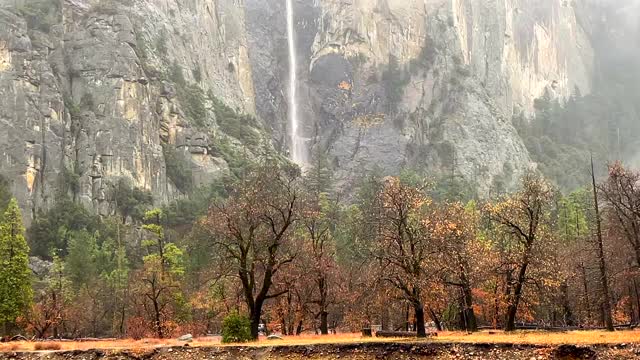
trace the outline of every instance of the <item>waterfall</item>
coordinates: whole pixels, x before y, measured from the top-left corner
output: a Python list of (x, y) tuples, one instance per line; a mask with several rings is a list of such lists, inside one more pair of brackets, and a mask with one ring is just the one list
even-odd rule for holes
[(300, 137), (299, 132), (298, 104), (297, 101), (297, 60), (296, 52), (295, 31), (293, 0), (286, 0), (288, 48), (289, 56), (289, 94), (288, 98), (289, 112), (288, 116), (289, 120), (290, 150), (290, 157), (297, 165), (304, 165), (306, 162), (306, 152), (304, 139)]

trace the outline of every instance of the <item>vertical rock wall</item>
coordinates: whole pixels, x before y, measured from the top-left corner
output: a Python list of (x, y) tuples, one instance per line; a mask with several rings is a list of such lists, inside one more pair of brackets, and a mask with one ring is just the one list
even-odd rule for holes
[[(213, 181), (228, 170), (226, 162), (212, 150), (214, 138), (224, 136), (218, 129), (212, 109), (211, 95), (242, 113), (255, 114), (255, 99), (245, 31), (243, 3), (236, 0), (202, 1), (151, 0), (141, 1), (115, 0), (69, 0), (46, 3), (44, 15), (29, 23), (28, 13), (33, 12), (33, 0), (24, 0), (0, 6), (0, 122), (4, 131), (0, 132), (0, 172), (11, 180), (13, 189), (26, 213), (27, 221), (35, 215), (37, 209), (50, 206), (62, 181), (72, 184), (72, 196), (78, 201), (103, 213), (113, 212), (112, 187), (119, 179), (126, 178), (134, 187), (149, 190), (157, 201), (162, 202), (180, 195), (167, 175), (162, 145), (171, 147), (185, 158), (192, 168), (196, 185)], [(188, 102), (205, 100), (206, 115), (199, 127), (192, 124), (185, 114)], [(202, 96), (196, 100), (177, 96), (177, 86), (183, 86)]]
[[(386, 173), (396, 173), (403, 167), (422, 169), (432, 174), (454, 174), (478, 185), (481, 195), (513, 187), (521, 173), (531, 166), (527, 151), (511, 123), (513, 114), (532, 115), (534, 100), (547, 92), (561, 99), (567, 98), (577, 88), (584, 94), (590, 93), (593, 68), (593, 50), (576, 14), (576, 4), (570, 1), (552, 0), (531, 1), (517, 0), (359, 0), (347, 2), (338, 0), (296, 1), (297, 35), (303, 39), (312, 38), (311, 42), (299, 41), (300, 53), (309, 55), (300, 60), (302, 118), (306, 120), (305, 132), (310, 147), (330, 155), (339, 180), (346, 186), (360, 171), (377, 167)], [(249, 31), (249, 38), (258, 37), (253, 43), (262, 45), (265, 34), (284, 37), (278, 21), (268, 20), (257, 26), (262, 31)], [(284, 71), (280, 70), (254, 73), (255, 84), (275, 84), (283, 82)], [(265, 87), (262, 91), (281, 103), (282, 86), (273, 91)], [(283, 47), (272, 41), (273, 54), (283, 52)], [(259, 114), (278, 107), (272, 102), (269, 109), (258, 105)], [(262, 12), (259, 1), (253, 0), (254, 13)]]
[[(0, 3), (0, 152), (0, 172), (12, 181), (13, 190), (29, 218), (52, 203), (62, 182), (73, 185), (66, 192), (102, 213), (113, 212), (112, 188), (119, 179), (128, 179), (133, 186), (149, 190), (160, 203), (182, 195), (169, 175), (166, 151), (170, 149), (188, 162), (196, 186), (213, 181), (230, 170), (219, 146), (223, 140), (227, 151), (244, 151), (244, 140), (226, 134), (214, 113), (218, 99), (239, 112), (256, 115), (267, 127), (276, 149), (287, 152), (287, 54), (285, 0), (57, 0), (48, 2), (50, 9), (34, 21), (31, 5), (43, 0), (13, 0)], [(516, 114), (532, 115), (534, 100), (546, 93), (563, 100), (576, 90), (588, 95), (594, 85), (594, 30), (604, 16), (592, 10), (595, 0), (294, 0), (298, 57), (300, 115), (308, 148), (329, 155), (339, 186), (347, 189), (363, 170), (378, 169), (380, 173), (393, 174), (407, 167), (436, 176), (460, 177), (477, 186), (481, 195), (512, 188), (521, 173), (533, 165), (510, 119)], [(628, 14), (638, 7), (638, 0), (625, 0), (624, 6), (605, 17), (619, 19), (626, 29), (638, 25)], [(610, 34), (621, 49), (628, 38)]]

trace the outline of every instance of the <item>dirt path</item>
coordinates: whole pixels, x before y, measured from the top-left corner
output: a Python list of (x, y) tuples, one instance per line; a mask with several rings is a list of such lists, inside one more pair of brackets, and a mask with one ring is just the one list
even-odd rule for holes
[(67, 351), (54, 352), (0, 353), (0, 360), (92, 360), (96, 359), (115, 360), (219, 360), (300, 360), (305, 359), (318, 360), (349, 359), (358, 360), (461, 359), (516, 360), (573, 359), (600, 359), (609, 360), (640, 359), (640, 344), (628, 345), (615, 345), (585, 347), (565, 346), (557, 347), (529, 345), (495, 344), (399, 343), (364, 343), (361, 344), (289, 346), (255, 347), (169, 347), (151, 349)]

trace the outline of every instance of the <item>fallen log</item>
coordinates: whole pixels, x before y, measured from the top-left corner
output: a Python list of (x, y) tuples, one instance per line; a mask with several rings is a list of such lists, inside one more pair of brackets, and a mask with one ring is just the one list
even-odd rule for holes
[(18, 335), (2, 337), (0, 337), (0, 342), (4, 342), (2, 343), (9, 342), (22, 341), (26, 341), (28, 340), (25, 336), (18, 334)]
[[(397, 337), (398, 338), (406, 338), (417, 337), (417, 336), (416, 332), (400, 331), (390, 331), (382, 330), (375, 333), (376, 337), (389, 338)], [(437, 332), (428, 332), (426, 337), (433, 337), (437, 336)]]
[(19, 334), (12, 337), (11, 337), (10, 341), (28, 341), (28, 339), (24, 336)]
[(89, 337), (85, 338), (78, 338), (74, 339), (74, 341), (79, 342), (103, 342), (116, 341), (119, 339), (115, 338), (96, 338)]

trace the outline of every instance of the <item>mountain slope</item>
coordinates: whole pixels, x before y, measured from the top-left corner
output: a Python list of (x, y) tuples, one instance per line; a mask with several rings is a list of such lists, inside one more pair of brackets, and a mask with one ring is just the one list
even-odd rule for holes
[[(242, 162), (239, 158), (254, 155), (266, 146), (286, 154), (289, 140), (287, 118), (288, 54), (286, 32), (285, 1), (238, 0), (13, 0), (0, 5), (0, 125), (0, 172), (9, 179), (27, 218), (34, 217), (38, 209), (50, 207), (57, 195), (69, 196), (104, 215), (115, 212), (114, 191), (123, 179), (133, 188), (149, 191), (157, 202), (167, 202), (234, 171)], [(561, 106), (577, 91), (585, 97), (609, 87), (607, 98), (622, 98), (629, 86), (609, 80), (616, 62), (603, 55), (630, 52), (624, 59), (634, 59), (638, 26), (631, 14), (640, 1), (516, 0), (294, 0), (299, 85), (300, 119), (309, 154), (327, 154), (339, 185), (346, 190), (366, 170), (392, 175), (407, 167), (433, 176), (461, 178), (483, 197), (512, 188), (523, 171), (536, 166), (512, 118), (536, 119), (535, 100), (546, 95)], [(625, 121), (632, 124), (638, 113), (625, 96)], [(630, 153), (634, 143), (629, 140), (624, 154)]]

